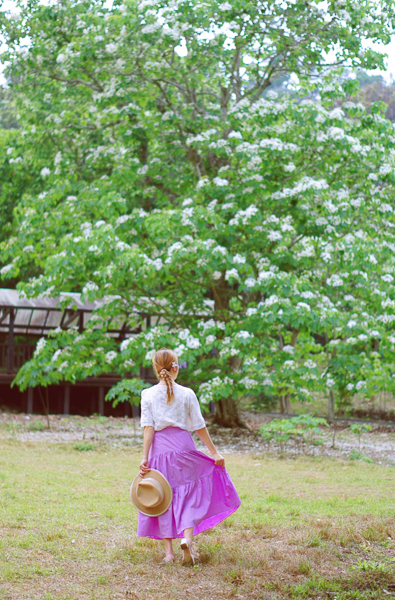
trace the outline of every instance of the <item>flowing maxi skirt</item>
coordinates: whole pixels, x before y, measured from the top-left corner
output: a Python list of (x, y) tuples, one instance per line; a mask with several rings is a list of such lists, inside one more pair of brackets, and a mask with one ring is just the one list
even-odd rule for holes
[(178, 427), (169, 426), (161, 430), (155, 432), (148, 456), (149, 467), (160, 471), (168, 480), (173, 490), (173, 499), (171, 505), (163, 514), (156, 517), (147, 516), (138, 512), (137, 536), (156, 539), (184, 537), (183, 530), (189, 527), (194, 527), (193, 536), (215, 526), (235, 511), (241, 505), (241, 501), (230, 476), (224, 468), (215, 464), (214, 459), (197, 449), (192, 436), (190, 432)]

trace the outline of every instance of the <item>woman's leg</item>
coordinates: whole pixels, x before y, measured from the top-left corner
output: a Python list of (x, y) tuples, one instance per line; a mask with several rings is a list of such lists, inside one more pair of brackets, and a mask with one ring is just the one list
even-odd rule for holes
[(174, 558), (173, 548), (172, 543), (172, 539), (170, 538), (165, 538), (163, 539), (165, 547), (166, 557), (170, 557), (170, 556)]
[[(194, 562), (194, 560), (198, 557), (198, 553), (194, 550), (192, 545), (193, 539), (193, 533), (194, 527), (190, 527), (183, 530), (184, 538), (186, 538), (187, 542), (182, 542), (181, 547), (183, 550), (183, 562), (186, 563)], [(191, 557), (193, 553), (193, 558)], [(188, 542), (188, 547), (187, 545)]]
[(193, 537), (193, 531), (194, 527), (191, 527), (187, 528), (183, 531), (184, 535), (184, 537), (191, 541), (192, 541)]

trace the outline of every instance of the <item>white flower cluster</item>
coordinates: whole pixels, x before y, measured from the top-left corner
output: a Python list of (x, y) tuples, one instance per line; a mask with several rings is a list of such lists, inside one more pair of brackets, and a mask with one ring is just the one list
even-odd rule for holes
[(51, 359), (51, 362), (56, 362), (56, 361), (62, 353), (62, 349), (57, 349), (53, 355)]
[(244, 339), (250, 338), (254, 337), (254, 334), (244, 330), (242, 330), (236, 333), (235, 338)]
[(225, 330), (226, 326), (224, 322), (220, 321), (215, 321), (214, 319), (210, 319), (206, 321), (200, 321), (197, 325), (199, 329), (203, 329), (204, 332), (210, 329), (214, 329), (219, 328), (217, 329)]
[(247, 389), (252, 389), (258, 386), (259, 385), (257, 381), (254, 379), (246, 376), (239, 381), (239, 383)]
[(204, 142), (210, 140), (211, 136), (216, 134), (218, 130), (214, 129), (210, 129), (206, 131), (201, 133), (196, 136), (191, 136), (187, 138), (186, 142), (187, 144), (191, 144), (195, 142)]
[(219, 178), (221, 177), (215, 177), (213, 180), (213, 182), (216, 186), (221, 187), (226, 186), (230, 183), (229, 182), (227, 179)]
[(235, 279), (239, 279), (240, 277), (238, 272), (236, 268), (232, 268), (234, 269), (226, 270), (225, 275), (225, 280), (230, 281), (228, 280)]
[(116, 359), (118, 355), (117, 352), (113, 351), (106, 352), (105, 359), (108, 364), (110, 364)]
[(131, 337), (126, 339), (121, 342), (120, 347), (121, 352), (122, 352), (126, 351), (129, 347), (130, 344), (134, 341), (134, 337)]
[(230, 219), (228, 224), (231, 226), (236, 225), (236, 226), (242, 223), (243, 225), (248, 224), (248, 223), (255, 214), (258, 213), (258, 209), (256, 206), (252, 205), (245, 210), (240, 210), (235, 214), (234, 218)]
[(304, 192), (309, 190), (313, 190), (318, 191), (326, 189), (329, 187), (327, 183), (324, 179), (316, 180), (310, 177), (305, 176), (295, 186), (294, 188), (285, 188), (281, 191), (275, 192), (271, 195), (273, 199), (281, 199), (286, 198), (293, 197)]
[(34, 357), (37, 357), (41, 352), (44, 348), (46, 346), (47, 342), (45, 339), (46, 338), (40, 338), (37, 343), (36, 346), (34, 353)]
[(268, 139), (264, 139), (260, 141), (259, 146), (262, 148), (268, 148), (272, 150), (282, 151), (287, 150), (291, 152), (295, 152), (298, 150), (298, 146), (296, 144), (283, 142), (283, 141), (277, 138), (270, 138)]
[[(201, 344), (198, 338), (193, 337), (188, 328), (183, 330), (179, 331), (178, 334), (179, 339), (185, 341), (186, 348), (195, 349), (200, 348)], [(178, 354), (178, 352), (175, 353)]]
[(199, 386), (199, 395), (200, 401), (204, 404), (208, 403), (214, 400), (214, 395), (216, 391), (221, 391), (225, 386), (230, 385), (234, 385), (234, 381), (226, 375), (223, 379), (217, 376), (207, 382), (203, 383)]
[(293, 346), (291, 345), (285, 345), (284, 347), (283, 345), (282, 351), (290, 354), (294, 354), (295, 350)]
[(90, 292), (95, 292), (99, 290), (99, 286), (95, 283), (91, 281), (90, 281), (86, 283), (82, 290), (82, 295), (86, 295)]

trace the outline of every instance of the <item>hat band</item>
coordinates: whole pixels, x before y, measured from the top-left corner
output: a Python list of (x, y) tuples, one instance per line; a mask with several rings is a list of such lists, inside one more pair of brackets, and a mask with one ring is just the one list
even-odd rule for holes
[(148, 508), (153, 508), (159, 505), (163, 501), (164, 497), (164, 493), (162, 485), (154, 478), (146, 477), (148, 478), (143, 479), (138, 483), (136, 491), (136, 496), (139, 502), (144, 506)]

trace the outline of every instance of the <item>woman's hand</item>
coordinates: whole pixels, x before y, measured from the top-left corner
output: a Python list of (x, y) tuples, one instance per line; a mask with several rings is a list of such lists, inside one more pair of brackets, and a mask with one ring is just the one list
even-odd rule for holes
[(142, 478), (150, 469), (149, 467), (149, 463), (148, 459), (143, 459), (140, 464), (140, 469), (139, 474)]
[(212, 457), (214, 460), (216, 465), (220, 466), (223, 468), (225, 468), (225, 460), (223, 456), (219, 453), (218, 452), (214, 452), (213, 454), (212, 452)]

